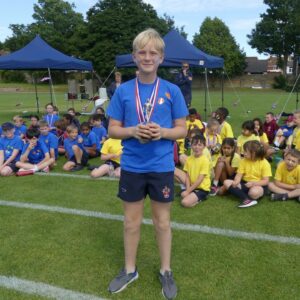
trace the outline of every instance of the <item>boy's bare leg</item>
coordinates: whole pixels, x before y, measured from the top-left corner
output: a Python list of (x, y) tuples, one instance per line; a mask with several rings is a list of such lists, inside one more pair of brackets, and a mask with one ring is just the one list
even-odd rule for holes
[(156, 233), (156, 237), (158, 245), (160, 255), (161, 265), (161, 271), (165, 272), (166, 271), (170, 271), (171, 269), (170, 265), (171, 261), (171, 248), (172, 238), (170, 222), (170, 216), (171, 202), (167, 203), (163, 203), (156, 201), (151, 200), (152, 214), (152, 218), (154, 225)]
[(83, 152), (77, 145), (73, 145), (73, 147), (72, 147), (76, 161), (77, 164), (81, 164), (81, 160), (82, 158)]
[(143, 199), (135, 202), (129, 202), (123, 201), (124, 217), (124, 239), (125, 261), (125, 268), (127, 273), (131, 273), (135, 271), (136, 267), (136, 258), (138, 246), (140, 238), (140, 230), (141, 224), (143, 217), (144, 203)]
[(104, 164), (99, 167), (93, 170), (92, 171), (90, 175), (94, 178), (101, 177), (109, 173), (110, 166), (106, 164)]

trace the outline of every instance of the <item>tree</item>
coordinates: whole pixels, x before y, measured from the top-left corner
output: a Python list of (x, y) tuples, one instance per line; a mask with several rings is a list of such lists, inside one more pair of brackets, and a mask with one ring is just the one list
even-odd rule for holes
[(286, 69), (288, 57), (289, 55), (294, 54), (294, 58), (298, 54), (299, 56), (300, 34), (300, 0), (264, 0), (264, 3), (269, 6), (266, 11), (266, 12), (260, 15), (261, 21), (256, 24), (255, 29), (252, 30), (251, 34), (246, 36), (249, 38), (249, 45), (260, 53), (265, 53), (275, 55), (280, 59), (283, 57), (283, 71), (286, 76)]
[(83, 15), (74, 11), (75, 5), (62, 0), (38, 0), (38, 4), (34, 4), (34, 9), (33, 18), (35, 22), (28, 25), (12, 24), (9, 26), (13, 33), (13, 36), (5, 41), (5, 46), (12, 51), (16, 50), (22, 47), (27, 43), (34, 38), (36, 34), (40, 34), (49, 44), (55, 48), (70, 55), (77, 53), (76, 48), (76, 42), (73, 38), (78, 29), (84, 25)]
[(115, 64), (115, 55), (130, 53), (132, 50), (132, 41), (138, 33), (150, 27), (154, 28), (162, 35), (166, 34), (174, 25), (172, 18), (167, 17), (163, 18), (158, 16), (156, 12), (152, 6), (143, 2), (142, 0), (99, 0), (87, 13), (87, 32), (82, 31), (81, 39), (83, 42), (80, 46), (88, 49), (85, 54), (87, 58), (93, 61), (94, 68), (103, 76), (107, 76)]
[(230, 33), (229, 29), (221, 19), (217, 18), (212, 19), (207, 17), (203, 22), (200, 28), (199, 33), (194, 35), (193, 42), (194, 45), (208, 54), (223, 57), (224, 61), (225, 68), (228, 75), (237, 75), (242, 73), (245, 67), (245, 54), (239, 47), (234, 38)]

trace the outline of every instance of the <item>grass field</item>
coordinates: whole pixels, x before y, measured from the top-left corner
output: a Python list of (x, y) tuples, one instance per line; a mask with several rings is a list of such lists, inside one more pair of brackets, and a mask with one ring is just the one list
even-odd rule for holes
[[(144, 224), (138, 256), (139, 279), (120, 294), (110, 295), (107, 291), (108, 282), (116, 275), (123, 264), (122, 216), (122, 203), (116, 196), (118, 182), (114, 180), (91, 180), (87, 169), (69, 175), (61, 169), (64, 159), (60, 158), (57, 166), (51, 175), (1, 178), (0, 191), (0, 299), (124, 299), (131, 300), (162, 299), (158, 277), (159, 259), (152, 225)], [(236, 208), (238, 202), (229, 196), (224, 197), (212, 197), (203, 203), (192, 209), (183, 209), (177, 196), (172, 207), (173, 235), (173, 256), (172, 263), (176, 281), (179, 287), (178, 299), (299, 299), (300, 291), (300, 248), (299, 203), (293, 201), (272, 203), (266, 196), (256, 207), (244, 210)], [(225, 104), (230, 110), (230, 120), (237, 136), (241, 121), (258, 116), (263, 117), (265, 112), (271, 110), (272, 103), (278, 101), (276, 112), (280, 111), (289, 94), (276, 91), (238, 90), (242, 104), (233, 105), (237, 98), (234, 91), (227, 90), (225, 94)], [(21, 112), (34, 110), (35, 96), (27, 91), (18, 93), (6, 92), (0, 93), (0, 122), (6, 121), (13, 115)], [(194, 105), (203, 115), (204, 91), (194, 91)], [(220, 106), (220, 92), (214, 90), (210, 93), (212, 109)], [(63, 99), (63, 87), (57, 95), (57, 103), (63, 112), (67, 104)], [(48, 291), (41, 283), (64, 289), (65, 294)], [(151, 217), (149, 201), (145, 202), (145, 224)], [(25, 284), (18, 283), (15, 278), (29, 281), (33, 286), (31, 291), (24, 288)], [(40, 95), (41, 103), (46, 104), (49, 99), (46, 89)], [(293, 95), (286, 111), (295, 110), (295, 97)], [(79, 100), (75, 105), (79, 111), (82, 104)], [(13, 278), (15, 285), (8, 286)], [(22, 106), (15, 106), (22, 101)], [(91, 163), (98, 163), (97, 158)]]

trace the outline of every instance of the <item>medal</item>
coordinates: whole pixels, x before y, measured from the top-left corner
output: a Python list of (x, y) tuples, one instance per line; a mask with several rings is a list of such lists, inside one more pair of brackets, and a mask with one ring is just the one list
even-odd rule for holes
[(139, 123), (149, 123), (155, 106), (160, 82), (159, 78), (157, 78), (156, 82), (153, 88), (151, 95), (151, 97), (147, 99), (147, 100), (143, 106), (142, 105), (140, 97), (138, 84), (138, 80), (136, 77), (135, 90), (136, 106)]

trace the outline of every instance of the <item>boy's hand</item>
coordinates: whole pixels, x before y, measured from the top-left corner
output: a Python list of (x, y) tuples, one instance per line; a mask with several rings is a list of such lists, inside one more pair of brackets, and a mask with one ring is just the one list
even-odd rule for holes
[(248, 188), (250, 188), (254, 186), (256, 184), (253, 182), (248, 182), (244, 185)]
[(149, 126), (149, 130), (150, 128), (152, 140), (160, 140), (162, 137), (162, 128), (157, 124), (153, 122), (152, 122), (148, 124)]
[(237, 187), (239, 186), (240, 182), (236, 181), (233, 181), (232, 183), (232, 187), (236, 188)]
[(78, 143), (82, 143), (83, 142), (83, 138), (81, 137), (78, 138)]
[(149, 124), (138, 124), (134, 129), (133, 137), (137, 139), (143, 143), (150, 141), (152, 137), (151, 136), (151, 132), (149, 126)]
[(189, 192), (188, 194), (188, 191), (184, 191), (181, 193), (181, 197), (183, 197), (183, 198), (187, 196), (188, 196)]

